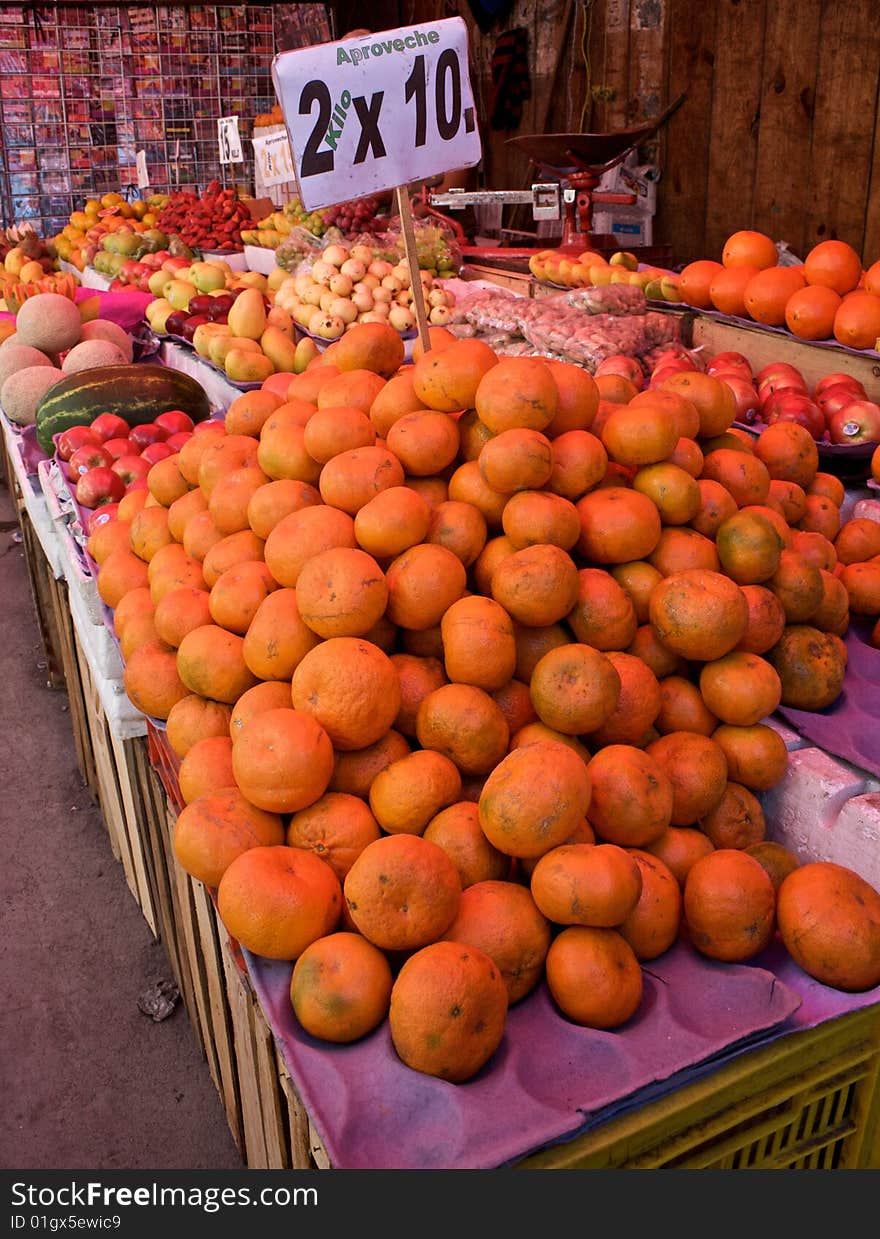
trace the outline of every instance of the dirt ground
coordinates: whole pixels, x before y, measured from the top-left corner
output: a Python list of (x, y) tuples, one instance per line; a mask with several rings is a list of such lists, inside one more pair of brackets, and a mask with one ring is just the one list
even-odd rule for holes
[(0, 931), (4, 948), (0, 957), (0, 1089), (5, 1111), (0, 1137), (0, 1166), (10, 1169), (243, 1169), (217, 1093), (193, 1036), (182, 1000), (169, 1017), (158, 1023), (139, 1012), (138, 997), (160, 980), (174, 980), (162, 947), (153, 938), (115, 860), (97, 808), (78, 772), (65, 692), (48, 689), (26, 567), (9, 492), (0, 481), (0, 789)]

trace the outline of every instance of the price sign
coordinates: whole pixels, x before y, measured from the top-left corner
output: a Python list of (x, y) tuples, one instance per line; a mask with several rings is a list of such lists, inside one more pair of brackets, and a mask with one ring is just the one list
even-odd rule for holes
[(290, 137), (301, 201), (309, 211), (416, 181), (453, 169), (475, 166), (481, 156), (480, 139), (468, 69), (467, 30), (463, 19), (457, 17), (280, 53), (273, 61), (273, 79)]
[(136, 153), (136, 162), (137, 182), (138, 188), (148, 188), (150, 183), (146, 159), (146, 152), (142, 149)]
[(295, 181), (295, 174), (288, 136), (284, 132), (252, 139), (256, 168), (259, 172), (261, 182), (266, 188)]
[(238, 127), (238, 115), (218, 118), (218, 139), (220, 163), (224, 164), (243, 163), (243, 158), (240, 137)]

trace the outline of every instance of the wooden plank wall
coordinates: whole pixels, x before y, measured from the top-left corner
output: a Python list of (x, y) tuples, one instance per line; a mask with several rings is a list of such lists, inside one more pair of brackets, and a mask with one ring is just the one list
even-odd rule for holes
[[(654, 242), (670, 245), (679, 264), (697, 257), (719, 257), (726, 235), (738, 228), (756, 228), (789, 245), (801, 257), (818, 241), (838, 236), (856, 247), (867, 266), (880, 257), (880, 32), (877, 0), (514, 0), (506, 15), (486, 33), (480, 32), (468, 4), (441, 0), (375, 0), (371, 21), (377, 29), (460, 14), (469, 25), (473, 81), (483, 124), (484, 157), (480, 182), (490, 188), (520, 188), (530, 183), (532, 167), (506, 140), (516, 132), (607, 132), (656, 116), (683, 90), (687, 101), (639, 156), (659, 163), (661, 170)], [(489, 130), (486, 117), (491, 90), (491, 58), (498, 32), (519, 25), (528, 29), (532, 94), (517, 131)], [(345, 22), (346, 8), (364, 10), (339, 2), (338, 20)]]

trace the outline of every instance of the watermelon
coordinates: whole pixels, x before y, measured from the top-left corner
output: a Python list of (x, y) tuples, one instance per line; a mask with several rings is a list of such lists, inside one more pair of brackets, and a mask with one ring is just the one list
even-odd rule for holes
[(153, 422), (158, 415), (172, 409), (181, 409), (196, 422), (207, 420), (211, 412), (208, 396), (197, 381), (185, 373), (159, 364), (140, 363), (97, 367), (70, 375), (53, 385), (40, 400), (36, 410), (37, 439), (42, 449), (50, 456), (54, 451), (53, 436), (74, 425), (89, 425), (99, 413), (112, 413), (123, 417), (130, 427)]

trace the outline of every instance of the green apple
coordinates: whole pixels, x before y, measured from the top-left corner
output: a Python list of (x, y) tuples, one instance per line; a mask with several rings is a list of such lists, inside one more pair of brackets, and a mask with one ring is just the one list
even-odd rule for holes
[(149, 290), (155, 297), (161, 298), (166, 285), (171, 282), (171, 277), (168, 272), (160, 269), (152, 273), (147, 281)]
[(181, 310), (186, 310), (192, 297), (196, 296), (199, 291), (195, 285), (185, 280), (178, 278), (172, 278), (163, 290), (163, 296), (167, 299), (174, 309)]
[(189, 281), (194, 284), (197, 290), (202, 293), (207, 293), (225, 288), (226, 280), (225, 272), (217, 265), (209, 262), (195, 262), (189, 270)]

